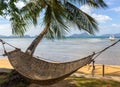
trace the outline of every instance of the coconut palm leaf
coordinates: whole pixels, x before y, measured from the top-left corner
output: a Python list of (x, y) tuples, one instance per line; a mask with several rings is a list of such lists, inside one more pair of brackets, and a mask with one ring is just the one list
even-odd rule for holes
[[(35, 26), (37, 25), (40, 17), (42, 16), (43, 17), (43, 24), (45, 28), (43, 30), (39, 35), (32, 43), (28, 48), (27, 51), (31, 50), (32, 55), (33, 54), (35, 49), (38, 44), (42, 39), (45, 35), (49, 38), (52, 39), (58, 38), (58, 39), (62, 38), (70, 31), (69, 26), (72, 26), (67, 24), (71, 23), (76, 24), (79, 30), (83, 30), (89, 32), (90, 34), (94, 34), (97, 30), (98, 32), (98, 25), (95, 19), (90, 16), (84, 12), (80, 10), (77, 6), (78, 4), (80, 5), (84, 5), (86, 4), (92, 7), (97, 8), (103, 8), (107, 7), (103, 0), (32, 0), (28, 1), (26, 0), (22, 0), (20, 1), (24, 1), (27, 4), (21, 9), (20, 9), (14, 4), (20, 0), (10, 0), (8, 1), (7, 2), (7, 7), (2, 8), (1, 15), (3, 11), (3, 10), (7, 9), (5, 13), (10, 16), (10, 19), (12, 27), (13, 34), (22, 35), (26, 32), (27, 28), (32, 24)], [(78, 3), (77, 4), (77, 5), (74, 4)], [(41, 15), (41, 12), (43, 14)]]
[(25, 5), (27, 6), (24, 6), (21, 10), (21, 14), (22, 12), (23, 17), (27, 24), (29, 21), (29, 23), (33, 23), (36, 27), (39, 17), (40, 17), (40, 14), (42, 10), (45, 6), (45, 1), (43, 0), (31, 0), (30, 2)]
[(26, 30), (27, 25), (20, 14), (20, 10), (15, 4), (15, 2), (19, 1), (17, 0), (10, 0), (8, 3), (9, 9), (8, 10), (10, 18), (12, 30), (12, 33), (16, 35), (22, 35), (20, 36), (24, 35), (24, 34)]
[(63, 38), (68, 30), (68, 29), (65, 23), (66, 15), (65, 14), (65, 10), (64, 10), (62, 5), (58, 2), (55, 1), (57, 0), (54, 0), (51, 5), (49, 5), (47, 10), (46, 11), (46, 15), (45, 13), (46, 16), (44, 18), (44, 23), (48, 23), (49, 21), (50, 25), (50, 29), (49, 29), (47, 34), (46, 37), (50, 39), (59, 38), (57, 39)]
[(93, 18), (78, 8), (71, 4), (72, 3), (67, 2), (65, 5), (65, 7), (68, 13), (67, 15), (69, 20), (73, 23), (75, 23), (78, 27), (78, 29), (87, 31), (88, 32), (91, 34), (94, 34), (95, 31), (99, 31), (98, 30), (97, 24), (98, 25), (94, 18)]
[(4, 12), (7, 8), (7, 3), (4, 2), (4, 0), (0, 0), (0, 15), (5, 15), (5, 12)]
[(102, 0), (64, 0), (64, 2), (79, 3), (81, 5), (85, 5), (86, 4), (92, 7), (97, 8), (106, 8), (107, 7), (106, 3)]
[[(51, 10), (52, 16), (50, 16), (54, 19), (54, 23), (52, 19), (50, 22), (51, 22), (50, 29), (54, 29), (51, 31), (53, 32), (53, 36), (58, 37), (54, 35), (60, 35), (61, 37), (66, 33), (64, 33), (61, 31), (67, 32), (70, 30), (66, 28), (68, 27), (65, 25), (67, 24), (65, 20), (69, 20), (76, 24), (81, 31), (82, 29), (92, 34), (93, 33), (97, 30), (97, 22), (91, 17), (85, 13), (83, 12), (78, 8), (74, 5), (72, 4), (77, 3), (79, 3), (81, 5), (87, 4), (92, 7), (97, 8), (102, 8), (107, 7), (103, 0), (31, 0), (27, 2), (26, 0), (20, 0), (25, 2), (26, 2), (26, 6), (25, 6), (21, 9), (17, 8), (15, 4), (15, 2), (18, 2), (19, 0), (9, 0), (6, 4), (6, 0), (2, 0), (0, 3), (0, 15), (3, 15), (3, 12), (11, 16), (10, 20), (12, 25), (13, 34), (18, 34), (23, 35), (25, 32), (27, 27), (25, 27), (31, 25), (29, 24), (34, 24), (36, 27), (39, 17), (40, 17), (40, 13), (43, 12), (48, 11), (46, 10), (49, 4), (50, 8), (51, 6)], [(57, 32), (56, 31), (60, 30), (58, 31), (64, 34), (57, 34)], [(48, 20), (43, 18), (44, 19), (44, 23), (45, 25), (45, 20)], [(66, 11), (64, 11), (64, 8), (68, 10)], [(66, 19), (66, 15), (67, 13), (67, 17)], [(18, 24), (18, 20), (20, 21)], [(5, 10), (6, 8), (6, 11), (2, 11)], [(58, 28), (55, 27), (59, 26), (58, 27)], [(46, 15), (45, 13), (44, 15)], [(47, 21), (46, 22), (47, 24)]]

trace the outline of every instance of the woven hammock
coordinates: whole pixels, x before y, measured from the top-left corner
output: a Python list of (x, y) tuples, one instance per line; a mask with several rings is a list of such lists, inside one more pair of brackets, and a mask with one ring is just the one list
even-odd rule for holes
[[(26, 77), (36, 83), (38, 83), (42, 85), (47, 85), (52, 84), (64, 79), (65, 78), (69, 76), (80, 68), (88, 64), (89, 64), (98, 56), (103, 52), (114, 45), (118, 43), (120, 40), (116, 41), (116, 42), (100, 51), (101, 52), (94, 53), (88, 56), (81, 59), (69, 62), (62, 62), (64, 63), (58, 62), (50, 62), (43, 60), (41, 60), (42, 58), (39, 59), (34, 57), (33, 56), (26, 53), (27, 52), (22, 52), (21, 50), (17, 48), (14, 50), (10, 52), (8, 52), (5, 50), (5, 46), (3, 45), (7, 42), (5, 42), (2, 40), (0, 40), (2, 42), (5, 53), (8, 57), (11, 64), (14, 68), (17, 71), (22, 75)], [(11, 45), (7, 43), (7, 44), (11, 46), (13, 45)]]
[(7, 55), (11, 64), (14, 68), (17, 71), (22, 75), (40, 84), (50, 84), (55, 83), (67, 77), (73, 73), (80, 68), (86, 65), (87, 64), (91, 63), (92, 59), (92, 57), (95, 55), (93, 54), (79, 60), (68, 62), (63, 63), (55, 62), (49, 62), (42, 60), (39, 59), (31, 56), (23, 52), (19, 49), (17, 49), (13, 51), (7, 53)]

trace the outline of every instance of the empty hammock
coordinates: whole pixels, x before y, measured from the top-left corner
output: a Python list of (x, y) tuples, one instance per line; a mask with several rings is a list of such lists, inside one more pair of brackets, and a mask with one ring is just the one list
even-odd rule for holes
[(81, 59), (69, 62), (65, 62), (61, 63), (57, 62), (50, 62), (36, 58), (30, 55), (25, 52), (23, 52), (19, 49), (17, 48), (14, 50), (10, 52), (8, 52), (5, 50), (5, 46), (3, 45), (7, 44), (11, 46), (13, 46), (7, 43), (2, 40), (0, 40), (2, 42), (5, 53), (7, 55), (9, 60), (11, 64), (14, 68), (17, 71), (22, 75), (26, 77), (36, 83), (43, 84), (52, 84), (64, 79), (65, 78), (67, 77), (76, 71), (80, 68), (86, 65), (91, 63), (96, 57), (106, 50), (120, 41), (120, 40), (117, 41), (111, 45), (100, 51), (101, 52), (94, 53), (88, 56)]

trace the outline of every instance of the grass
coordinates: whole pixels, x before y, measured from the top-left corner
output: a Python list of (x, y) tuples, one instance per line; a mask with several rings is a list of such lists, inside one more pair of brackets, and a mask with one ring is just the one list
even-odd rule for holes
[(115, 81), (111, 80), (100, 79), (86, 78), (75, 78), (74, 76), (73, 80), (74, 79), (76, 83), (75, 82), (76, 86), (77, 87), (120, 87), (120, 82)]
[[(11, 85), (8, 86), (7, 84), (5, 86), (3, 86), (1, 84), (5, 82), (5, 83), (8, 82), (10, 80), (8, 79), (11, 76), (12, 73), (0, 73), (0, 87), (28, 87), (26, 86), (27, 84), (24, 83), (21, 81), (21, 82), (17, 83), (14, 81), (12, 83), (14, 83), (12, 86)], [(11, 83), (10, 84), (11, 84)]]
[(0, 73), (0, 84), (6, 81), (7, 81), (7, 79), (8, 75), (4, 73)]
[[(99, 79), (89, 78), (79, 77), (81, 78), (75, 77), (74, 76), (72, 77), (67, 78), (69, 79), (66, 84), (68, 84), (68, 86), (66, 87), (120, 87), (120, 82), (115, 81), (111, 80)], [(8, 80), (8, 75), (10, 74), (0, 74), (0, 84), (1, 84), (6, 81)], [(12, 87), (27, 87), (25, 83), (19, 82), (19, 83), (12, 85)], [(73, 84), (72, 86), (70, 85)]]

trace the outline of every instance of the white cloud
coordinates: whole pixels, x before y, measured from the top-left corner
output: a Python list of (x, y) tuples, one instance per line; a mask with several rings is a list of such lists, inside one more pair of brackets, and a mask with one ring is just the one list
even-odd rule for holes
[(104, 22), (109, 21), (113, 19), (111, 18), (110, 17), (106, 15), (96, 14), (92, 14), (92, 18), (93, 17), (99, 22), (106, 23)]
[[(0, 35), (6, 35), (7, 36), (12, 35), (12, 30), (10, 22), (9, 24), (0, 24)], [(25, 35), (29, 35), (34, 36), (39, 34), (43, 28), (44, 27), (39, 26), (33, 27), (35, 26), (30, 26), (30, 28), (26, 31)]]
[(115, 8), (110, 9), (117, 12), (120, 12), (120, 7), (117, 7)]
[(120, 24), (112, 24), (112, 27), (116, 28), (120, 28)]
[(97, 33), (97, 35), (108, 34), (112, 34), (119, 33), (120, 31), (120, 24), (110, 24), (112, 25), (108, 24), (103, 24), (101, 25), (100, 23), (99, 30), (100, 32)]
[(19, 8), (23, 8), (21, 7), (25, 6), (25, 3), (21, 1), (19, 1), (16, 3), (14, 4)]
[(93, 8), (87, 5), (84, 5), (80, 7), (81, 10), (87, 13), (97, 20), (98, 22), (102, 23), (106, 23), (106, 21), (109, 21), (113, 19), (111, 18), (110, 17), (106, 15), (93, 13)]
[(12, 34), (11, 25), (9, 24), (0, 24), (0, 35), (4, 35), (8, 36)]
[(92, 10), (92, 8), (91, 7), (87, 5), (84, 5), (80, 7), (81, 10), (89, 14), (91, 14)]

